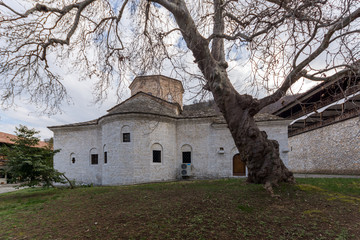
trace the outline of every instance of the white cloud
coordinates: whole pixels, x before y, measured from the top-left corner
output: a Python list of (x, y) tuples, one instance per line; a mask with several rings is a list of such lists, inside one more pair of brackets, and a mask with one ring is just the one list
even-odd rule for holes
[(116, 97), (109, 97), (102, 105), (96, 104), (93, 101), (92, 90), (91, 92), (92, 85), (91, 80), (78, 82), (75, 74), (64, 77), (64, 83), (72, 99), (72, 103), (69, 104), (65, 103), (61, 104), (62, 112), (52, 116), (49, 116), (40, 112), (35, 106), (28, 103), (25, 103), (18, 99), (15, 106), (10, 109), (0, 109), (0, 131), (8, 133), (12, 133), (15, 131), (15, 127), (21, 124), (40, 131), (40, 135), (42, 139), (49, 138), (53, 136), (52, 132), (46, 127), (51, 126), (67, 124), (92, 120), (98, 118), (106, 113), (106, 110), (110, 108), (116, 104)]

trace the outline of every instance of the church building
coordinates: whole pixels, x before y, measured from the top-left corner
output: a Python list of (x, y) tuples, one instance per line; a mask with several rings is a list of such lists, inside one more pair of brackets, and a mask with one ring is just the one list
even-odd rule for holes
[[(54, 158), (54, 165), (57, 170), (65, 173), (68, 178), (80, 183), (100, 185), (113, 185), (163, 181), (179, 179), (184, 177), (198, 179), (246, 176), (247, 172), (246, 168), (239, 156), (232, 137), (224, 119), (213, 101), (196, 103), (189, 105), (183, 105), (183, 95), (184, 91), (181, 81), (160, 75), (136, 77), (129, 87), (131, 91), (131, 97), (110, 109), (107, 114), (91, 121), (58, 126), (49, 127), (54, 133), (54, 149), (62, 149)], [(288, 165), (288, 125), (290, 121), (268, 114), (259, 114), (254, 117), (260, 129), (266, 131), (270, 139), (276, 139), (280, 145), (280, 155), (285, 164)]]

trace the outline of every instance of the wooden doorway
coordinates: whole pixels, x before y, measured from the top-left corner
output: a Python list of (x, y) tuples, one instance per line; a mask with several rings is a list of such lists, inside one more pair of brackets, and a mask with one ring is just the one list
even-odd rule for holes
[(236, 176), (245, 176), (246, 174), (246, 168), (245, 164), (241, 159), (239, 154), (235, 154), (233, 158), (233, 175)]

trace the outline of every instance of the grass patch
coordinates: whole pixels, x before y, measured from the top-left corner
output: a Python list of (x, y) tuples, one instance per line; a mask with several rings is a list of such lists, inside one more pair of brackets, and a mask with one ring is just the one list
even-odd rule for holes
[(270, 198), (261, 185), (247, 184), (241, 179), (221, 179), (223, 180), (173, 182), (167, 183), (145, 184), (129, 186), (78, 188), (73, 190), (65, 189), (27, 189), (0, 195), (0, 239), (261, 239), (355, 239), (360, 236), (359, 205), (360, 192), (356, 191), (359, 179), (298, 179), (298, 185), (281, 184), (275, 191), (281, 199)]
[(360, 179), (342, 178), (298, 178), (300, 179), (296, 179), (298, 184), (300, 184), (305, 187), (310, 186), (319, 190), (326, 190), (326, 191), (335, 193), (348, 195), (351, 196), (359, 196), (360, 198)]
[(248, 205), (238, 205), (237, 208), (244, 212), (250, 213), (254, 211), (254, 208)]

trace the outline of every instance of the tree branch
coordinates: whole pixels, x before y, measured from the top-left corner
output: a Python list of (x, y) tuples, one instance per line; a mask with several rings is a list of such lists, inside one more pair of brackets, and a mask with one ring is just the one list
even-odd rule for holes
[[(331, 41), (331, 38), (335, 32), (348, 26), (352, 22), (356, 20), (356, 19), (360, 17), (360, 8), (359, 8), (353, 12), (343, 19), (339, 19), (337, 23), (332, 26), (324, 36), (322, 41), (317, 49), (314, 51), (306, 58), (300, 63), (296, 66), (294, 61), (294, 66), (291, 72), (287, 76), (280, 88), (271, 95), (260, 100), (259, 101), (259, 110), (268, 105), (280, 99), (294, 83), (300, 79), (301, 77), (308, 76), (311, 81), (311, 76), (312, 75), (307, 75), (307, 71), (304, 68), (311, 62), (321, 54), (329, 45)], [(320, 78), (315, 78), (318, 79), (320, 82)]]
[[(346, 69), (344, 69), (330, 76), (326, 77), (317, 77), (314, 75), (304, 74), (303, 77), (313, 81), (318, 81), (322, 82), (327, 81), (332, 81), (338, 79), (340, 79), (347, 76), (356, 75), (360, 75), (360, 66), (358, 66), (354, 65)], [(353, 67), (354, 66), (356, 67)]]
[[(213, 25), (213, 35), (218, 36), (219, 36), (223, 35), (225, 27), (224, 24), (223, 11), (222, 4), (222, 0), (214, 0), (214, 7), (215, 13), (213, 19), (214, 24)], [(224, 45), (224, 39), (220, 37), (216, 37), (212, 38), (213, 42), (212, 43), (211, 53), (215, 60), (216, 60), (225, 64)]]

